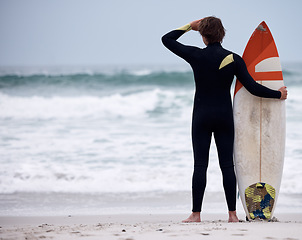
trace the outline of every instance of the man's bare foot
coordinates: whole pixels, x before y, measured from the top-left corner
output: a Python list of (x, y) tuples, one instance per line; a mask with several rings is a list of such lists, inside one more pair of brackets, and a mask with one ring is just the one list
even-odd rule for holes
[(229, 211), (229, 218), (228, 222), (239, 222), (239, 220), (236, 214), (236, 211)]
[(201, 212), (191, 212), (193, 213), (189, 216), (190, 217), (182, 221), (184, 223), (199, 222), (201, 222), (200, 213)]

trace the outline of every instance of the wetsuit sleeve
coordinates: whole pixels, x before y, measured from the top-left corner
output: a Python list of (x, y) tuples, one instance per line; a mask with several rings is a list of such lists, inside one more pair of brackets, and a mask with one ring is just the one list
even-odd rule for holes
[(254, 95), (259, 97), (268, 98), (275, 98), (280, 99), (281, 95), (280, 91), (273, 90), (262, 85), (258, 83), (252, 78), (247, 69), (246, 65), (244, 61), (240, 56), (236, 55), (235, 54), (234, 58), (236, 66), (236, 74), (235, 74), (238, 79), (249, 92)]
[(187, 46), (177, 41), (177, 39), (183, 35), (185, 33), (191, 30), (192, 29), (190, 24), (188, 24), (184, 26), (175, 30), (173, 30), (166, 34), (162, 37), (162, 42), (164, 45), (166, 47), (171, 51), (178, 56), (182, 58), (188, 62), (190, 62), (191, 53), (193, 49), (192, 48), (191, 46)]

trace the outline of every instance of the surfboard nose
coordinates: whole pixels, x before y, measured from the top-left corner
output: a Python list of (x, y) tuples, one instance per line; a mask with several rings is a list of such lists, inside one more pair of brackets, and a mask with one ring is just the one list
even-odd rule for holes
[(264, 31), (267, 31), (267, 26), (265, 22), (266, 21), (262, 21), (258, 26), (256, 29), (257, 30), (266, 32)]

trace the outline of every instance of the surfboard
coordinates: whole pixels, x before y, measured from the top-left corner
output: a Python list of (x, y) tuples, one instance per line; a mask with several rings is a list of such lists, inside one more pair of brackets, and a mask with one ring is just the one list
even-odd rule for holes
[[(271, 219), (275, 208), (280, 188), (284, 162), (285, 142), (285, 126), (286, 122), (285, 113), (285, 101), (274, 99), (261, 98), (254, 96), (247, 91), (236, 78), (233, 107), (235, 130), (234, 155), (236, 173), (238, 182), (239, 193), (246, 215), (249, 220), (257, 218), (264, 219)], [(277, 90), (284, 85), (281, 65), (275, 42), (267, 24), (263, 21), (258, 26), (250, 37), (242, 57), (246, 63), (248, 71), (255, 81), (272, 89)]]

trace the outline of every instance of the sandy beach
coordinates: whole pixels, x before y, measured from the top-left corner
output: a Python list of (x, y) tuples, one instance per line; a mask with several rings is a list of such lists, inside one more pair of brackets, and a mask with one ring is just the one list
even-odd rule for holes
[[(230, 240), (297, 240), (302, 238), (302, 53), (292, 39), (301, 39), (302, 1), (234, 1), (192, 1), (185, 7), (183, 1), (131, 1), (109, 1), (16, 0), (12, 1), (0, 1), (0, 53), (0, 240), (175, 240), (201, 240), (205, 239)], [(161, 39), (165, 34), (195, 20), (212, 15), (221, 18), (226, 30), (226, 37), (221, 46), (235, 54), (235, 60), (244, 53), (244, 49), (255, 28), (265, 20), (276, 42), (279, 55), (259, 56), (253, 62), (259, 71), (254, 77), (262, 76), (260, 84), (276, 79), (288, 87), (288, 98), (286, 102), (286, 135), (284, 159), (284, 166), (273, 164), (261, 171), (261, 181), (271, 185), (275, 189), (273, 221), (247, 221), (242, 202), (246, 197), (236, 193), (236, 207), (240, 223), (228, 223), (228, 208), (224, 190), (225, 182), (222, 173), (214, 134), (211, 141), (205, 193), (202, 204), (202, 223), (182, 223), (189, 215), (192, 208), (192, 176), (196, 157), (192, 147), (192, 120), (195, 115), (196, 96), (211, 109), (210, 114), (218, 113), (216, 103), (220, 97), (225, 97), (221, 104), (230, 108), (230, 94), (233, 103), (235, 90), (235, 77), (231, 85), (231, 69), (235, 66), (238, 74), (238, 62), (231, 60), (228, 69), (216, 71), (220, 64), (201, 62), (199, 70), (204, 76), (192, 71), (193, 62), (185, 56), (186, 62), (165, 47)], [(176, 40), (181, 44), (198, 48), (207, 48), (199, 32), (189, 31)], [(283, 169), (280, 191), (272, 182), (266, 180), (266, 175), (274, 174)], [(268, 143), (260, 135), (253, 140), (264, 144), (261, 154), (266, 151)], [(228, 82), (213, 81), (224, 71), (228, 76)], [(281, 64), (265, 72), (269, 62), (277, 63), (279, 57)], [(272, 112), (266, 109), (261, 116), (267, 120)], [(246, 119), (254, 121), (257, 108)], [(261, 124), (261, 131), (267, 136), (276, 130), (264, 131)], [(270, 162), (276, 156), (272, 152), (268, 158)], [(242, 180), (236, 170), (238, 183)], [(208, 78), (206, 67), (212, 75)], [(225, 115), (213, 120), (222, 120)], [(270, 52), (271, 45), (264, 50)], [(246, 64), (250, 72), (252, 65)], [(275, 76), (267, 77), (273, 71)]]
[[(80, 216), (59, 216), (11, 217), (0, 217), (0, 240), (23, 239), (104, 239), (109, 240), (113, 239), (120, 240), (125, 240), (172, 239), (188, 239), (192, 240), (205, 238), (210, 239), (282, 239), (291, 240), (302, 239), (302, 214), (280, 214), (277, 216), (278, 220), (273, 222), (257, 221), (251, 222), (242, 221), (238, 223), (228, 223), (224, 214), (211, 214), (203, 215), (203, 221), (200, 223), (181, 223), (181, 220), (187, 216), (183, 214), (128, 214), (126, 215), (120, 215)], [(239, 215), (240, 220), (245, 217)]]

